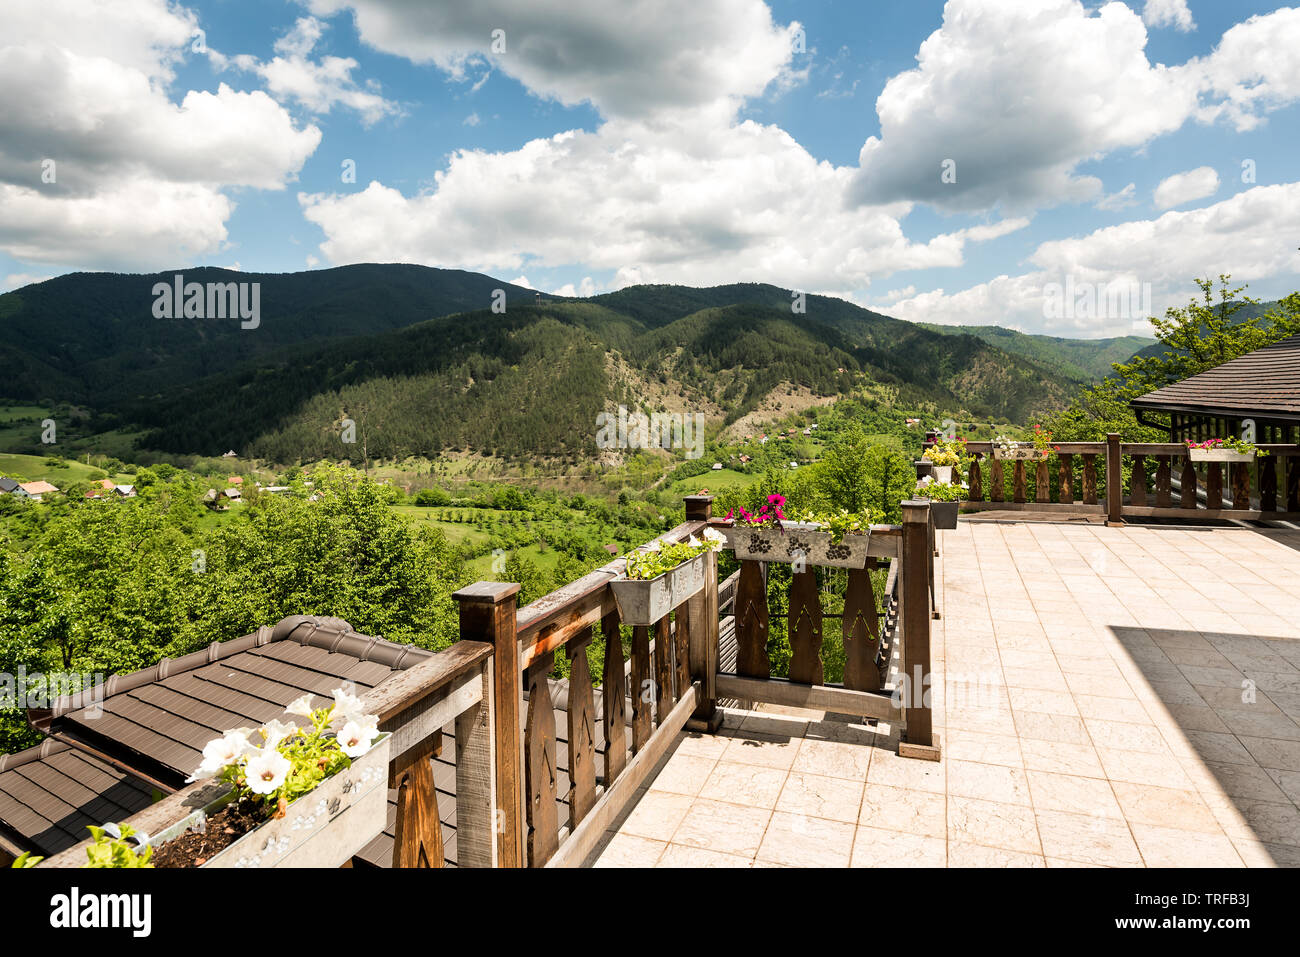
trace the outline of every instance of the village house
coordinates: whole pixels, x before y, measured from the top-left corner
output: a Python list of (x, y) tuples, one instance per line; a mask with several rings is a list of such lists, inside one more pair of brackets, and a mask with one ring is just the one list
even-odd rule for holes
[(19, 486), (22, 496), (36, 502), (41, 502), (44, 495), (57, 493), (59, 491), (57, 487), (45, 481), (38, 480), (33, 482), (21, 483)]

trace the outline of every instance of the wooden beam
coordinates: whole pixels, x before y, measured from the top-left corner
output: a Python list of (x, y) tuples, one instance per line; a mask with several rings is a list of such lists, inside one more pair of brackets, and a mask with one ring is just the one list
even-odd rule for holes
[(495, 868), (498, 864), (497, 815), (498, 799), (495, 754), (496, 721), (492, 704), (494, 661), (487, 660), (480, 677), (481, 689), (479, 702), (459, 715), (456, 721), (456, 781), (457, 863), (459, 867)]
[(717, 681), (720, 696), (724, 697), (820, 711), (830, 711), (895, 722), (904, 716), (902, 709), (894, 703), (890, 693), (858, 691), (835, 686), (798, 684), (779, 678), (755, 679), (734, 675), (718, 674)]

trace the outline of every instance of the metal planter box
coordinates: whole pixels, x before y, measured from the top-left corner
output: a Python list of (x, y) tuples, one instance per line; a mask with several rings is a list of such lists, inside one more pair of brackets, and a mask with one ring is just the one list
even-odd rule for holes
[(1239, 452), (1229, 449), (1207, 449), (1189, 448), (1188, 455), (1193, 462), (1219, 463), (1249, 463), (1254, 461), (1256, 454)]
[(930, 506), (935, 528), (942, 530), (952, 530), (957, 528), (958, 518), (959, 501), (931, 501)]
[(931, 475), (934, 481), (944, 483), (951, 484), (954, 467), (950, 465), (931, 465)]
[(1014, 449), (1006, 449), (996, 446), (993, 449), (994, 458), (1001, 460), (1011, 460), (1044, 461), (1048, 459), (1050, 452), (1046, 450), (1039, 450), (1033, 447), (1022, 447)]
[[(289, 803), (285, 817), (268, 821), (213, 856), (201, 866), (207, 868), (288, 867), (339, 868), (382, 832), (387, 819), (388, 779), (391, 734), (383, 734), (363, 756), (353, 760), (351, 766), (325, 780), (311, 792)], [(150, 839), (155, 847), (201, 825), (207, 815), (218, 811), (234, 797), (233, 792), (192, 813)]]
[(706, 552), (652, 579), (645, 580), (617, 579), (610, 582), (622, 622), (634, 626), (647, 626), (655, 623), (704, 588)]
[(783, 522), (781, 528), (737, 526), (723, 530), (729, 547), (734, 551), (738, 559), (794, 564), (802, 556), (806, 564), (843, 568), (860, 569), (865, 567), (868, 554), (870, 533), (848, 533), (840, 544), (833, 543), (829, 532), (820, 526), (809, 523)]

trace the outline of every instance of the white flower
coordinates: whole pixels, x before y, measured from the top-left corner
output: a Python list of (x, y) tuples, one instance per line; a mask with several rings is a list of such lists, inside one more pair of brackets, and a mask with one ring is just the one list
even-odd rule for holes
[(697, 548), (701, 546), (701, 542), (693, 534), (689, 539), (687, 543), (691, 548)]
[(257, 794), (269, 794), (282, 786), (292, 766), (290, 761), (274, 749), (269, 748), (258, 751), (250, 758), (245, 766), (245, 773), (247, 784), (250, 790)]
[(349, 721), (337, 734), (337, 739), (342, 750), (348, 757), (353, 758), (359, 757), (367, 751), (378, 733), (377, 727), (365, 725), (356, 721)]
[(277, 719), (266, 724), (261, 730), (264, 749), (275, 749), (286, 738), (298, 731), (297, 725), (286, 722), (282, 722)]
[(658, 540), (654, 540), (642, 547), (645, 552), (658, 552), (662, 550), (662, 545)]
[(198, 780), (215, 775), (227, 767), (234, 764), (253, 748), (244, 730), (228, 732), (222, 737), (209, 742), (203, 749), (203, 762), (185, 783), (191, 783)]
[(350, 721), (364, 716), (364, 707), (360, 698), (352, 694), (344, 688), (338, 688), (333, 691), (334, 703), (331, 720), (331, 727), (340, 727)]
[(287, 706), (285, 710), (287, 714), (306, 717), (310, 717), (312, 713), (311, 701), (312, 695), (308, 693), (296, 699)]
[(720, 543), (725, 542), (725, 536), (714, 528), (707, 528), (703, 533), (703, 537), (706, 542), (713, 542)]

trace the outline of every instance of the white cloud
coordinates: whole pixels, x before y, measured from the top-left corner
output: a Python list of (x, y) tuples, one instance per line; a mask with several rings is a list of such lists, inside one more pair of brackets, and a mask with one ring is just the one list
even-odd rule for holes
[(1294, 241), (1294, 223), (1300, 220), (1300, 182), (1256, 187), (1201, 209), (1168, 212), (1152, 220), (1131, 222), (1100, 229), (1086, 236), (1042, 243), (1029, 259), (1036, 271), (1016, 276), (1004, 275), (950, 295), (940, 288), (902, 301), (889, 310), (902, 318), (952, 324), (997, 324), (1034, 331), (1070, 335), (1121, 335), (1133, 330), (1133, 316), (1087, 317), (1053, 320), (1044, 317), (1045, 286), (1068, 281), (1074, 286), (1151, 288), (1151, 312), (1160, 316), (1169, 305), (1183, 305), (1194, 292), (1193, 277), (1228, 273), (1237, 282), (1251, 282), (1300, 273), (1300, 255)]
[(1203, 166), (1192, 170), (1171, 175), (1160, 182), (1154, 191), (1153, 198), (1155, 208), (1159, 210), (1169, 209), (1196, 200), (1211, 196), (1218, 191), (1220, 184), (1218, 173), (1211, 167)]
[(1196, 26), (1186, 0), (1145, 0), (1142, 16), (1145, 23), (1153, 27), (1172, 26), (1182, 32), (1191, 32)]
[(779, 27), (764, 0), (659, 0), (654, 4), (592, 0), (474, 0), (306, 0), (313, 13), (326, 16), (351, 9), (362, 40), (374, 48), (422, 63), (432, 63), (458, 78), (487, 65), (521, 81), (532, 93), (570, 105), (589, 101), (607, 116), (642, 117), (665, 110), (721, 109), (728, 114), (741, 99), (757, 95), (784, 73), (792, 60), (795, 24)]
[(1096, 208), (1108, 211), (1115, 211), (1132, 206), (1137, 204), (1136, 191), (1136, 184), (1131, 182), (1118, 192), (1105, 196), (1096, 202)]
[(43, 282), (55, 276), (53, 274), (13, 273), (5, 276), (4, 281), (4, 289), (11, 290), (28, 285)]
[[(953, 210), (987, 209), (999, 204), (1015, 210), (1089, 200), (1101, 191), (1098, 179), (1075, 173), (1081, 162), (1124, 148), (1134, 148), (1178, 128), (1196, 107), (1195, 84), (1175, 71), (1150, 64), (1145, 54), (1146, 30), (1138, 16), (1124, 4), (1110, 3), (1091, 13), (1077, 0), (948, 0), (943, 25), (919, 47), (917, 68), (891, 77), (876, 103), (882, 135), (868, 138), (861, 151), (855, 194), (867, 203), (906, 198)], [(944, 182), (944, 162), (953, 162), (956, 182)]]
[(776, 282), (793, 288), (855, 290), (897, 270), (961, 265), (965, 243), (993, 239), (1028, 223), (1022, 219), (961, 229), (918, 244), (908, 240), (899, 224), (908, 204), (862, 208), (845, 203), (853, 169), (817, 161), (780, 128), (749, 122), (718, 128), (610, 121), (594, 132), (572, 131), (530, 142), (514, 152), (458, 151), (435, 177), (435, 188), (409, 198), (375, 181), (358, 193), (299, 195), (305, 216), (325, 231), (324, 254), (332, 263), (399, 260), (501, 273), (536, 263), (542, 268), (573, 267), (614, 271), (614, 288), (638, 282), (722, 283), (740, 281)]
[(65, 0), (43, 4), (6, 4), (4, 36), (0, 38), (0, 251), (31, 262), (122, 268), (162, 263), (171, 266), (186, 256), (216, 251), (226, 239), (225, 223), (234, 206), (220, 191), (230, 185), (277, 190), (294, 178), (321, 138), (317, 127), (298, 128), (285, 110), (263, 91), (239, 92), (222, 83), (215, 92), (190, 90), (176, 104), (166, 91), (179, 61), (188, 53), (197, 22), (192, 14), (163, 0), (134, 0), (88, 5)]
[(1263, 122), (1262, 115), (1300, 100), (1300, 8), (1286, 7), (1265, 15), (1254, 16), (1226, 31), (1220, 42), (1209, 56), (1189, 63), (1186, 70), (1197, 78), (1201, 90), (1209, 100), (1196, 115), (1203, 123), (1226, 118), (1237, 130), (1252, 130)]
[(597, 291), (596, 285), (592, 278), (588, 276), (582, 279), (576, 289), (572, 281), (552, 291), (554, 295), (566, 297), (579, 297), (586, 298), (595, 295)]
[(463, 121), (463, 125), (474, 127), (478, 126), (482, 120), (477, 113), (474, 112), (466, 116)]
[(237, 56), (229, 59), (214, 53), (213, 60), (220, 65), (229, 63), (260, 76), (272, 94), (279, 98), (292, 98), (314, 113), (327, 115), (336, 105), (357, 111), (365, 125), (371, 125), (384, 117), (401, 113), (398, 105), (379, 94), (376, 89), (361, 89), (352, 78), (352, 72), (359, 66), (355, 59), (326, 55), (317, 61), (309, 58), (328, 25), (313, 17), (298, 18), (292, 29), (275, 43), (276, 57), (264, 63), (251, 56)]

